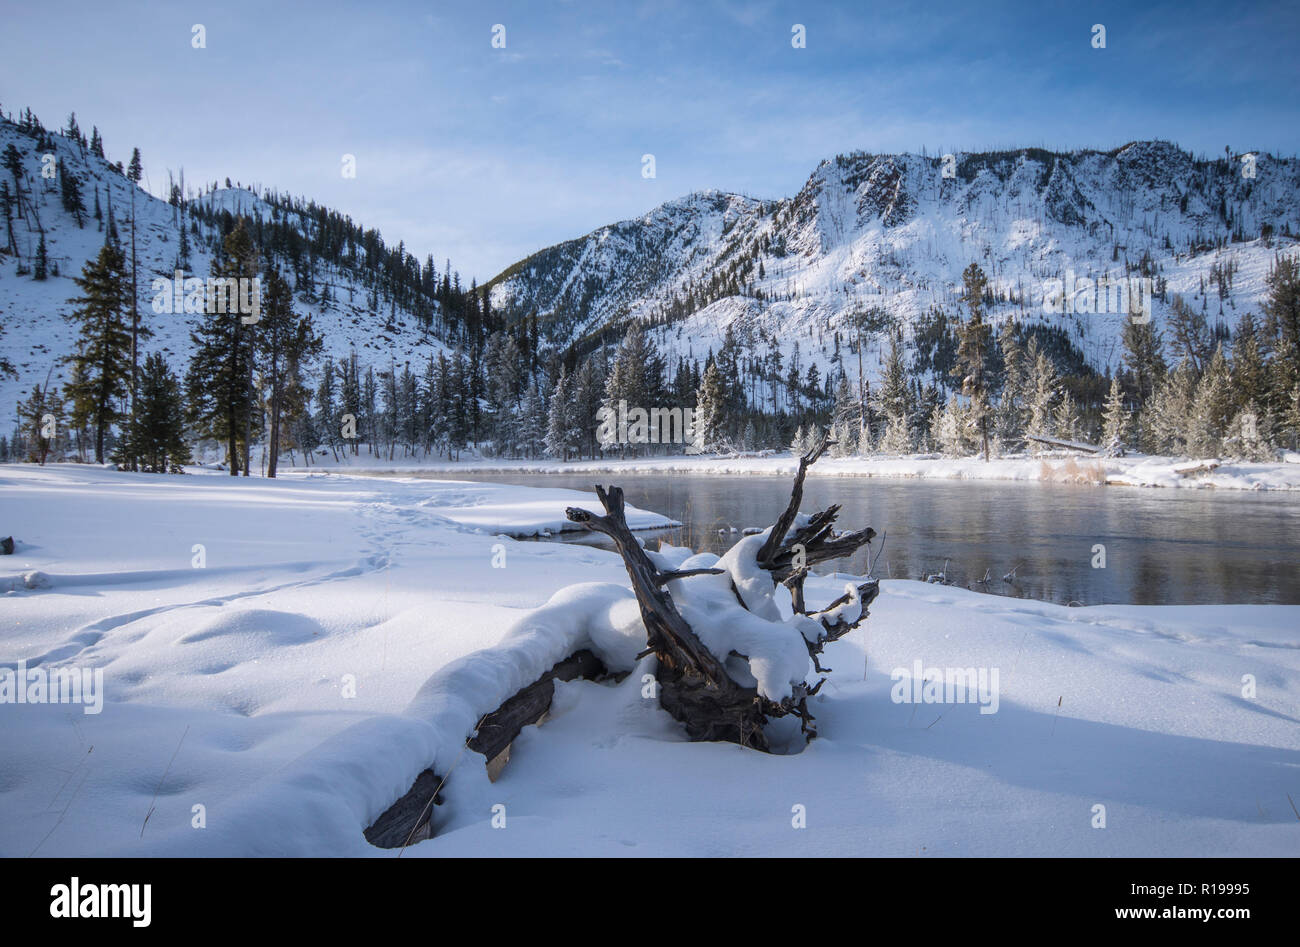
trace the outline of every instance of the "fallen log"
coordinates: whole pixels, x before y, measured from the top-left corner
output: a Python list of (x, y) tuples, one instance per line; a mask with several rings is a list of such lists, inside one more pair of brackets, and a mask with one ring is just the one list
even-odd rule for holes
[[(510, 746), (524, 727), (542, 721), (549, 711), (553, 700), (555, 680), (569, 681), (579, 678), (594, 680), (608, 676), (607, 668), (593, 652), (583, 649), (557, 663), (534, 682), (518, 691), (480, 721), (475, 731), (466, 742), (466, 748), (482, 755), (490, 777), (494, 781), (508, 760)], [(419, 773), (411, 788), (364, 831), (367, 841), (379, 848), (401, 848), (434, 836), (433, 807), (442, 803), (438, 793), (448, 777), (438, 777), (431, 768)]]
[(1172, 470), (1177, 476), (1185, 478), (1199, 474), (1212, 472), (1222, 464), (1217, 458), (1209, 460), (1193, 461), (1173, 466)]
[(1103, 453), (1104, 447), (1084, 442), (1041, 435), (1027, 435), (1023, 437), (1028, 440), (1054, 447), (1094, 454)]
[(490, 771), (498, 757), (508, 749), (523, 727), (540, 722), (550, 710), (554, 695), (554, 680), (569, 681), (577, 678), (598, 679), (608, 674), (605, 666), (593, 652), (583, 649), (555, 665), (535, 682), (522, 689), (502, 704), (497, 710), (483, 718), (474, 734), (467, 743), (468, 748), (484, 756)]
[(370, 844), (382, 848), (403, 848), (410, 844), (432, 837), (432, 808), (442, 802), (438, 795), (444, 780), (436, 775), (432, 769), (426, 769), (419, 774), (410, 790), (385, 811), (363, 834)]

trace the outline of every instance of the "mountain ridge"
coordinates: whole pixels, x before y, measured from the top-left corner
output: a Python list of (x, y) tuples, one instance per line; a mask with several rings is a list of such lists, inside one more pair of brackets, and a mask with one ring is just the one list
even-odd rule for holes
[[(1300, 161), (1255, 152), (1199, 159), (1170, 141), (1131, 141), (1110, 150), (1021, 148), (940, 156), (851, 152), (822, 160), (795, 195), (770, 201), (716, 190), (698, 191), (530, 255), (486, 281), (495, 307), (513, 316), (537, 314), (558, 346), (596, 337), (608, 340), (629, 322), (681, 327), (685, 335), (716, 343), (725, 329), (846, 331), (865, 308), (883, 307), (906, 332), (933, 308), (951, 308), (964, 266), (977, 261), (990, 275), (996, 318), (1040, 319), (1045, 281), (1073, 272), (1094, 277), (1141, 274), (1166, 285), (1155, 320), (1162, 323), (1170, 292), (1193, 294), (1209, 303), (1205, 281), (1215, 265), (1236, 275), (1215, 303), (1228, 327), (1263, 297), (1263, 277), (1275, 252), (1292, 252), (1300, 226)], [(1073, 326), (1099, 371), (1114, 363), (1121, 320), (1098, 320), (1095, 326)], [(698, 356), (699, 346), (677, 347)], [(669, 345), (674, 332), (658, 333)]]
[[(990, 318), (1035, 321), (1067, 332), (1088, 363), (1099, 372), (1116, 365), (1125, 313), (1044, 313), (1044, 283), (1070, 272), (1091, 277), (1141, 275), (1158, 285), (1154, 319), (1162, 325), (1172, 293), (1184, 294), (1228, 331), (1263, 298), (1265, 277), (1277, 254), (1295, 252), (1300, 228), (1300, 161), (1261, 154), (1197, 157), (1173, 143), (1151, 139), (1107, 150), (1024, 148), (939, 156), (850, 152), (821, 160), (793, 196), (767, 199), (710, 188), (688, 193), (635, 216), (538, 250), (499, 272), (482, 286), (503, 324), (536, 315), (546, 342), (560, 351), (578, 351), (615, 340), (631, 322), (648, 326), (668, 358), (701, 359), (730, 333), (744, 345), (796, 346), (824, 371), (843, 367), (839, 347), (865, 313), (879, 309), (901, 330), (908, 348), (936, 309), (953, 313), (962, 269), (973, 260), (990, 276)], [(294, 283), (336, 359), (354, 350), (366, 361), (419, 363), (458, 344), (457, 326), (427, 287), (427, 274), (402, 245), (387, 249), (375, 231), (366, 231), (364, 248), (352, 237), (324, 235), (345, 246), (342, 266), (311, 259)], [(8, 330), (0, 352), (19, 368), (19, 378), (0, 381), (0, 404), (7, 410), (48, 373), (59, 380), (73, 333), (61, 318), (75, 292), (70, 279), (102, 244), (103, 219), (79, 227), (59, 205), (57, 188), (41, 175), (34, 135), (8, 120), (0, 124), (0, 149), (16, 143), (58, 274), (42, 284), (7, 267), (0, 274), (0, 307)], [(190, 274), (206, 273), (213, 223), (223, 214), (291, 222), (307, 245), (322, 238), (315, 205), (233, 187), (202, 191), (182, 208), (137, 189), (141, 267), (140, 306), (148, 316), (151, 278), (172, 276), (182, 225), (194, 231)], [(63, 136), (41, 130), (60, 162), (124, 222), (133, 186), (118, 167)], [(190, 351), (188, 323), (167, 316), (152, 344), (180, 366)], [(397, 254), (399, 271), (415, 270), (414, 291), (402, 293), (374, 269), (379, 255)], [(19, 232), (19, 268), (30, 267), (38, 231)], [(873, 376), (880, 364), (877, 339), (863, 364)]]

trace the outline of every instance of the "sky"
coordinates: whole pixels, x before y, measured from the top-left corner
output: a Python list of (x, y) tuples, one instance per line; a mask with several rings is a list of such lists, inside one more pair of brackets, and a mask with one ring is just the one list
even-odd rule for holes
[[(151, 191), (165, 192), (168, 172), (184, 171), (187, 183), (230, 180), (305, 196), (342, 211), (423, 259), (427, 254), (482, 282), (528, 254), (696, 190), (717, 189), (770, 199), (795, 194), (820, 161), (840, 153), (955, 152), (1010, 147), (1111, 148), (1136, 139), (1167, 139), (1205, 156), (1256, 149), (1287, 156), (1300, 152), (1300, 3), (873, 2), (742, 2), (738, 0), (451, 2), (56, 2), (5, 3), (0, 11), (0, 105), (8, 115), (30, 106), (49, 128), (61, 128), (72, 111), (85, 132), (98, 125), (111, 160), (129, 160), (132, 146), (141, 148)], [(355, 177), (343, 176), (343, 155), (355, 156)], [(1095, 24), (1105, 26), (1105, 48), (1094, 47)], [(654, 155), (654, 178), (644, 176), (644, 155)], [(792, 44), (796, 23), (804, 27), (804, 48)], [(195, 48), (195, 24), (203, 27), (204, 48)]]

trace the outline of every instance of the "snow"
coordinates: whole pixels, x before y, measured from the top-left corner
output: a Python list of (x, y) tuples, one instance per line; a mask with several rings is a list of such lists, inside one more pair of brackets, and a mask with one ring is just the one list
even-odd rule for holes
[[(330, 475), (246, 480), (219, 475), (151, 476), (69, 465), (46, 468), (0, 465), (0, 530), (20, 543), (0, 569), (9, 578), (41, 571), (50, 584), (4, 586), (0, 667), (103, 668), (106, 695), (99, 715), (70, 704), (0, 704), (0, 855), (397, 855), (369, 847), (361, 832), (430, 765), (447, 778), (433, 839), (409, 847), (403, 857), (462, 855), (1203, 855), (1296, 855), (1300, 828), (1287, 801), (1300, 760), (1300, 606), (1064, 606), (887, 579), (864, 625), (827, 648), (828, 682), (810, 703), (822, 736), (804, 749), (796, 732), (777, 755), (686, 741), (682, 730), (643, 691), (655, 659), (634, 659), (645, 641), (623, 567), (616, 555), (590, 546), (517, 541), (488, 532), (548, 529), (572, 498), (502, 485)], [(463, 742), (481, 716), (579, 646), (630, 674), (619, 683), (561, 683), (548, 720), (521, 733), (497, 782)], [(971, 700), (941, 704), (894, 702), (892, 692), (922, 668), (997, 670), (997, 712)], [(683, 611), (708, 608), (725, 577), (698, 576), (669, 584)], [(723, 630), (714, 651), (757, 633), (732, 616), (694, 616)], [(809, 579), (809, 606), (824, 606), (845, 590), (845, 576)], [(776, 651), (754, 674), (775, 690), (795, 672)], [(736, 550), (724, 566), (762, 600), (761, 579)], [(676, 546), (656, 554), (683, 569), (708, 560)], [(205, 546), (206, 567), (193, 568), (194, 544)], [(504, 568), (493, 567), (495, 544), (505, 548)], [(1097, 806), (1105, 806), (1106, 829), (1094, 828)], [(791, 825), (800, 806), (808, 827)]]

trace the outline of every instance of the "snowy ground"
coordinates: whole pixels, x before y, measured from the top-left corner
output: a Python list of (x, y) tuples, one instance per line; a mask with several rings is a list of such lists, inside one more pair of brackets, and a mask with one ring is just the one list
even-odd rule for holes
[[(1288, 452), (1279, 463), (1249, 463), (1215, 459), (1195, 459), (1137, 455), (1115, 458), (1055, 455), (995, 458), (986, 464), (980, 457), (947, 458), (936, 455), (920, 455), (823, 458), (808, 472), (811, 477), (871, 477), (916, 479), (997, 480), (1071, 482), (1149, 487), (1300, 490), (1300, 454)], [(367, 456), (363, 454), (337, 462), (327, 454), (308, 469), (425, 473), (442, 471), (461, 475), (479, 472), (516, 471), (522, 473), (683, 473), (793, 476), (799, 462), (788, 452), (736, 455), (662, 456), (563, 463), (552, 461), (518, 461), (469, 458), (456, 462), (407, 458), (391, 460)], [(1196, 469), (1208, 464), (1214, 468), (1206, 471)]]
[[(621, 564), (613, 554), (588, 546), (513, 541), (492, 534), (555, 528), (575, 493), (455, 482), (296, 475), (278, 483), (211, 475), (157, 477), (70, 466), (0, 466), (0, 534), (18, 538), (17, 554), (0, 560), (0, 667), (103, 669), (103, 712), (72, 704), (0, 703), (0, 855), (310, 854), (395, 856), (366, 845), (361, 832), (429, 765), (451, 774), (435, 819), (438, 837), (407, 849), (405, 857), (476, 854), (1300, 855), (1300, 824), (1287, 799), (1300, 800), (1300, 606), (1064, 607), (889, 580), (864, 627), (829, 648), (823, 662), (835, 669), (813, 706), (823, 735), (801, 754), (765, 756), (728, 745), (690, 744), (641, 689), (654, 659), (644, 659), (620, 685), (560, 684), (550, 720), (521, 734), (497, 783), (462, 742), (477, 718), (578, 646), (596, 647), (611, 665), (631, 668), (644, 638)], [(924, 667), (997, 671), (996, 702), (905, 703), (918, 660)], [(841, 592), (844, 577), (815, 579), (808, 596), (815, 605)]]

